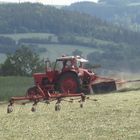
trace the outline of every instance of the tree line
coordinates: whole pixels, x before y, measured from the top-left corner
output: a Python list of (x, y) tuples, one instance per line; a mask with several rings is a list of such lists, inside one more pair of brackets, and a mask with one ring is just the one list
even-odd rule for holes
[(140, 13), (140, 1), (138, 0), (99, 0), (98, 3), (88, 2), (79, 2), (72, 4), (69, 6), (65, 6), (64, 9), (71, 11), (75, 11), (83, 13), (86, 13), (93, 16), (96, 16), (108, 22), (110, 22), (118, 26), (131, 30), (136, 31), (140, 31), (140, 19), (139, 21)]
[(20, 33), (33, 32), (37, 32), (52, 33), (56, 35), (70, 34), (74, 36), (76, 35), (83, 36), (92, 37), (103, 40), (107, 40), (115, 42), (120, 42), (131, 43), (139, 44), (140, 42), (139, 37), (140, 39), (140, 33), (133, 32), (107, 23), (103, 21), (98, 18), (87, 14), (69, 11), (64, 9), (58, 9), (54, 7), (41, 5), (42, 4), (22, 3), (20, 4), (0, 4), (0, 15), (1, 19), (0, 26), (0, 33)]

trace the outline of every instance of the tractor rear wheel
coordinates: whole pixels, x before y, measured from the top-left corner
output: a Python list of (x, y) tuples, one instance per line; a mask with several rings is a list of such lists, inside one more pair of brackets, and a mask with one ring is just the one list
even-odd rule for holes
[(32, 97), (39, 94), (38, 90), (39, 89), (35, 86), (32, 87), (27, 90), (26, 96), (31, 97)]
[(57, 90), (61, 93), (79, 93), (80, 91), (80, 81), (77, 75), (71, 72), (67, 72), (67, 73), (62, 74), (59, 79), (57, 83)]

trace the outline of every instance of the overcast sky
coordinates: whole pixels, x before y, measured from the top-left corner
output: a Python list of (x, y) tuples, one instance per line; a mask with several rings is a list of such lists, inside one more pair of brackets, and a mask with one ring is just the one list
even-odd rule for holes
[(33, 2), (40, 2), (44, 4), (58, 5), (70, 5), (70, 4), (75, 2), (86, 1), (96, 2), (99, 0), (0, 0), (0, 2), (28, 2), (26, 1)]

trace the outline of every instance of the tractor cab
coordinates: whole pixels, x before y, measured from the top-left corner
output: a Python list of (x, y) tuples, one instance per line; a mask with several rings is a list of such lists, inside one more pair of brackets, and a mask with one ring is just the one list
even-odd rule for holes
[(56, 60), (55, 67), (54, 65), (54, 70), (57, 70), (63, 72), (70, 70), (75, 70), (75, 71), (79, 69), (79, 68), (83, 68), (83, 63), (87, 62), (89, 61), (85, 59), (80, 57), (81, 56), (63, 56), (57, 59)]

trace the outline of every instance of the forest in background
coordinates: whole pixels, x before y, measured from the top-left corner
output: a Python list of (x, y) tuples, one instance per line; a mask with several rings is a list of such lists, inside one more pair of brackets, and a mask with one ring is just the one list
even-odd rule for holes
[[(53, 45), (59, 45), (59, 49), (62, 50), (61, 45), (80, 46), (76, 50), (77, 54), (85, 54), (81, 46), (86, 48), (91, 50), (86, 56), (90, 63), (98, 63), (102, 65), (106, 70), (122, 71), (127, 70), (125, 71), (139, 72), (140, 66), (140, 61), (139, 56), (140, 50), (139, 46), (140, 42), (140, 32), (123, 28), (103, 20), (95, 16), (90, 15), (86, 13), (71, 11), (64, 9), (57, 9), (57, 8), (36, 3), (23, 3), (19, 4), (0, 4), (0, 53), (5, 54), (10, 53), (14, 53), (20, 46), (25, 45), (30, 47), (34, 51), (40, 54), (47, 51), (48, 48), (44, 46)], [(47, 35), (45, 36), (26, 36), (28, 33), (34, 34), (38, 34), (42, 33)], [(17, 39), (13, 37), (19, 34), (23, 34), (25, 35)], [(67, 47), (65, 47), (65, 52), (67, 52)], [(44, 47), (39, 47), (42, 45)], [(53, 46), (51, 49), (53, 50)]]
[(135, 31), (140, 31), (140, 1), (138, 0), (99, 0), (98, 3), (88, 2), (81, 2), (73, 3), (72, 5), (63, 7), (65, 9), (72, 11), (77, 11), (82, 13), (86, 13), (93, 16), (97, 16), (97, 17), (102, 19), (103, 20), (113, 23), (115, 25), (128, 29)]

